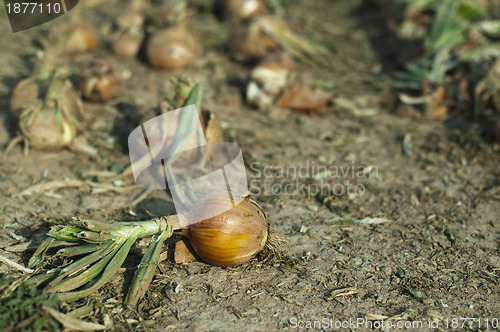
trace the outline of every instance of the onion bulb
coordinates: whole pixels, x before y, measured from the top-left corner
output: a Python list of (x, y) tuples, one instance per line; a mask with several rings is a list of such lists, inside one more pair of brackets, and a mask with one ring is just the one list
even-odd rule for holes
[(265, 247), (268, 237), (268, 223), (265, 212), (257, 203), (247, 197), (234, 207), (227, 198), (227, 194), (213, 194), (199, 200), (189, 213), (190, 218), (202, 219), (212, 209), (218, 210), (222, 207), (228, 210), (223, 213), (188, 226), (187, 235), (190, 244), (201, 259), (208, 263), (219, 266), (235, 266), (248, 261)]
[(90, 23), (85, 22), (81, 22), (73, 32), (69, 38), (66, 44), (66, 52), (71, 53), (84, 52), (82, 51), (92, 50), (96, 48), (98, 43), (98, 38), (97, 33)]
[(146, 54), (148, 61), (153, 67), (172, 70), (185, 68), (190, 66), (197, 53), (197, 43), (193, 36), (182, 26), (174, 26), (157, 32), (148, 40), (146, 48)]
[[(43, 288), (45, 293), (58, 293), (57, 297), (62, 301), (78, 300), (95, 292), (110, 280), (124, 262), (133, 245), (138, 239), (149, 236), (154, 236), (141, 261), (134, 275), (131, 286), (125, 300), (126, 304), (134, 307), (145, 294), (154, 276), (157, 265), (165, 256), (161, 254), (163, 243), (172, 236), (174, 230), (187, 231), (188, 242), (183, 242), (178, 248), (186, 249), (192, 246), (194, 250), (205, 262), (221, 266), (233, 266), (246, 262), (265, 247), (278, 255), (280, 243), (285, 242), (273, 233), (269, 234), (266, 216), (260, 206), (247, 197), (243, 197), (239, 204), (235, 206), (229, 201), (228, 192), (212, 194), (202, 197), (186, 215), (201, 221), (187, 227), (181, 227), (181, 218), (177, 215), (163, 216), (145, 221), (121, 222), (107, 222), (75, 218), (73, 225), (53, 226), (47, 235), (59, 240), (75, 242), (85, 241), (89, 244), (64, 248), (59, 251), (61, 257), (82, 255), (86, 255), (54, 272)], [(45, 240), (35, 252), (29, 263), (30, 267), (38, 266), (43, 260), (43, 256), (54, 240)], [(183, 261), (192, 259), (188, 251), (184, 257), (177, 256)], [(210, 215), (220, 213), (214, 217)]]
[(55, 60), (49, 53), (44, 59), (37, 74), (21, 81), (16, 85), (10, 98), (10, 106), (13, 117), (17, 122), (20, 134), (13, 138), (6, 149), (6, 153), (19, 142), (24, 140), (26, 153), (29, 146), (44, 149), (56, 149), (70, 145), (73, 141), (76, 130), (81, 128), (77, 119), (83, 117), (83, 105), (78, 94), (69, 80), (69, 70), (59, 69), (54, 74)]
[(117, 37), (113, 41), (111, 45), (112, 51), (118, 56), (123, 59), (129, 59), (134, 58), (137, 54), (144, 38), (144, 19), (139, 5), (133, 3), (132, 7), (121, 16), (117, 21), (118, 29)]
[(228, 51), (231, 57), (238, 61), (251, 62), (255, 62), (259, 60), (267, 54), (279, 49), (285, 50), (297, 59), (311, 62), (311, 60), (320, 64), (324, 64), (331, 59), (330, 51), (321, 45), (312, 42), (295, 34), (284, 20), (271, 15), (267, 15), (258, 18), (254, 21), (244, 30), (237, 32), (230, 40), (228, 46)]
[(46, 52), (42, 61), (35, 74), (27, 78), (20, 80), (16, 85), (13, 90), (9, 100), (11, 113), (14, 119), (18, 120), (20, 115), (26, 108), (35, 103), (46, 93), (51, 80), (52, 72), (56, 65), (56, 61), (54, 57), (50, 52)]
[(23, 110), (38, 100), (39, 90), (39, 83), (34, 75), (19, 81), (13, 90), (9, 101), (10, 105), (10, 109), (12, 116), (16, 119), (18, 119)]
[(263, 12), (265, 8), (264, 0), (216, 0), (214, 4), (215, 10), (223, 19), (235, 21), (241, 20), (245, 20), (253, 17)]
[(50, 83), (43, 99), (37, 99), (25, 107), (19, 116), (19, 128), (26, 144), (33, 147), (43, 149), (55, 149), (65, 147), (71, 144), (74, 138), (79, 125), (76, 119), (83, 114), (83, 105), (71, 82), (67, 79), (67, 74), (61, 70), (51, 78)]
[(255, 62), (259, 60), (269, 53), (277, 50), (279, 46), (270, 36), (263, 32), (260, 26), (256, 24), (252, 24), (248, 28), (239, 31), (230, 38), (228, 45), (228, 52), (231, 58), (243, 62)]
[(123, 59), (131, 59), (135, 57), (139, 51), (141, 45), (144, 37), (144, 34), (142, 30), (127, 30), (119, 35), (112, 43), (112, 50), (114, 54)]
[(44, 107), (41, 104), (39, 108), (30, 109), (22, 115), (20, 126), (21, 131), (28, 142), (30, 146), (41, 149), (55, 149), (65, 147), (72, 143), (75, 133), (75, 129), (64, 115), (57, 110), (54, 103), (49, 104)]
[(99, 60), (95, 59), (82, 70), (77, 79), (77, 84), (82, 93), (82, 96), (86, 99), (95, 102), (105, 102), (116, 96), (119, 90), (121, 83), (121, 75), (112, 63), (104, 60)]

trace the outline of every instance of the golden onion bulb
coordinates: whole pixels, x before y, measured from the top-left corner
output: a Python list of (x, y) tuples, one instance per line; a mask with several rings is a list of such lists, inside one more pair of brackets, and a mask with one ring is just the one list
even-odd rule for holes
[(71, 54), (95, 49), (98, 43), (98, 36), (96, 31), (91, 24), (86, 22), (81, 22), (73, 32), (69, 38), (66, 45), (66, 52)]
[(118, 36), (113, 41), (111, 45), (112, 50), (118, 57), (125, 59), (131, 59), (135, 57), (139, 51), (141, 45), (144, 38), (144, 19), (140, 7), (136, 2), (132, 3), (132, 8), (128, 9), (124, 14), (119, 17), (117, 21), (118, 29)]
[(160, 31), (153, 35), (149, 40), (146, 47), (146, 55), (149, 62), (153, 67), (172, 70), (175, 69), (181, 69), (190, 66), (197, 53), (197, 43), (193, 36), (181, 26), (175, 26)]
[(131, 59), (135, 57), (139, 51), (143, 38), (143, 31), (138, 31), (135, 33), (130, 31), (126, 31), (118, 36), (116, 40), (113, 41), (112, 46), (112, 51), (119, 57), (123, 59)]
[(228, 210), (218, 215), (193, 224), (189, 226), (187, 234), (190, 244), (203, 261), (218, 266), (235, 266), (248, 261), (265, 247), (268, 237), (268, 223), (265, 212), (257, 203), (247, 197), (234, 207), (226, 194), (214, 194), (201, 199), (190, 212), (190, 217), (200, 219), (211, 209), (220, 210), (221, 207)]

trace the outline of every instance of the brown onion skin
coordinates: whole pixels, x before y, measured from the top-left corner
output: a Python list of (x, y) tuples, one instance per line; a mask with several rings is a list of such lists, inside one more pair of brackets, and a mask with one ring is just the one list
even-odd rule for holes
[(114, 65), (107, 61), (99, 59), (95, 59), (86, 66), (80, 73), (77, 79), (77, 84), (84, 98), (93, 102), (98, 102), (103, 103), (113, 98), (118, 94), (121, 84), (121, 75)]
[(197, 45), (193, 36), (182, 27), (172, 27), (157, 32), (148, 40), (146, 48), (146, 56), (151, 66), (158, 68), (172, 70), (185, 68), (190, 66), (197, 53)]
[(86, 22), (82, 22), (75, 30), (69, 39), (66, 45), (66, 52), (71, 54), (95, 49), (98, 43), (98, 36), (96, 31), (91, 24)]
[(112, 44), (112, 51), (119, 57), (123, 59), (131, 59), (135, 57), (138, 53), (144, 37), (140, 34), (135, 35), (130, 32), (126, 31), (119, 36)]
[(216, 0), (214, 3), (214, 10), (222, 19), (236, 21), (240, 20), (244, 20), (252, 18), (262, 13), (265, 9), (265, 4), (263, 0)]
[(214, 194), (203, 200), (201, 204), (196, 204), (190, 214), (195, 216), (205, 212), (213, 204), (220, 206), (222, 204), (226, 206), (229, 210), (221, 214), (194, 224), (190, 225), (188, 229), (188, 238), (193, 248), (203, 261), (213, 265), (222, 266), (235, 266), (248, 261), (256, 254), (263, 249), (266, 243), (268, 235), (268, 223), (265, 213), (259, 205), (247, 197), (242, 200), (237, 206), (233, 207), (225, 197), (221, 198), (220, 194)]

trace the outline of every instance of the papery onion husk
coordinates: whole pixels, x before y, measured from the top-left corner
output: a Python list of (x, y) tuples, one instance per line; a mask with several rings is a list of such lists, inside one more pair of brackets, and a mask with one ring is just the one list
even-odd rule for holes
[(200, 259), (196, 252), (194, 250), (189, 242), (186, 238), (183, 238), (183, 239), (175, 243), (175, 247), (173, 253), (173, 259), (175, 263), (179, 264), (192, 262)]
[(213, 112), (207, 110), (201, 111), (201, 118), (202, 128), (204, 132), (206, 140), (208, 144), (216, 142), (226, 142), (230, 140), (225, 138), (225, 133), (223, 129), (219, 120)]
[(292, 58), (286, 52), (275, 52), (267, 55), (252, 71), (250, 77), (250, 81), (247, 87), (246, 94), (246, 99), (249, 104), (256, 107), (261, 108), (274, 104), (276, 98), (288, 85), (290, 77), (290, 72), (294, 65)]
[(185, 68), (190, 66), (197, 53), (197, 43), (193, 36), (182, 26), (174, 26), (157, 32), (148, 40), (146, 48), (146, 54), (148, 61), (153, 67), (172, 70)]
[(116, 96), (119, 90), (121, 83), (121, 75), (113, 64), (105, 60), (95, 59), (82, 70), (77, 79), (77, 84), (85, 99), (95, 102), (105, 102)]
[(425, 81), (423, 85), (423, 94), (429, 96), (425, 101), (425, 115), (429, 118), (433, 120), (441, 120), (446, 118), (449, 114), (452, 108), (452, 104), (451, 99), (446, 90), (443, 86), (435, 86), (428, 81)]
[(187, 236), (192, 247), (204, 262), (219, 266), (235, 266), (248, 261), (266, 246), (269, 225), (265, 213), (259, 205), (248, 197), (244, 198), (240, 203), (233, 207), (226, 194), (213, 194), (200, 199), (189, 213), (190, 218), (202, 219), (210, 208), (227, 208), (226, 212), (188, 226)]
[(323, 107), (329, 103), (331, 99), (331, 96), (323, 90), (317, 88), (313, 89), (309, 87), (304, 87), (296, 84), (283, 93), (279, 100), (276, 102), (276, 106), (289, 109), (298, 112), (307, 114), (317, 112)]

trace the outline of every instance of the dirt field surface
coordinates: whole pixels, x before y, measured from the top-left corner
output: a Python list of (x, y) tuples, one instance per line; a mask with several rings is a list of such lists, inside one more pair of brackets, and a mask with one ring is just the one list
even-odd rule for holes
[[(283, 246), (285, 257), (269, 261), (254, 260), (241, 266), (226, 269), (199, 262), (180, 264), (162, 261), (144, 300), (133, 310), (121, 306), (140, 256), (132, 253), (116, 276), (94, 296), (60, 305), (60, 312), (68, 312), (91, 301), (94, 309), (78, 318), (101, 324), (107, 315), (113, 323), (112, 331), (255, 331), (292, 330), (299, 327), (320, 330), (373, 330), (383, 321), (401, 330), (500, 330), (500, 145), (480, 135), (479, 130), (464, 130), (469, 122), (468, 114), (453, 114), (446, 122), (394, 114), (397, 93), (379, 79), (381, 71), (397, 57), (389, 51), (391, 41), (381, 24), (385, 14), (364, 4), (362, 0), (292, 1), (286, 11), (287, 20), (296, 32), (332, 50), (329, 66), (299, 63), (295, 72), (302, 82), (326, 87), (337, 102), (325, 107), (319, 114), (303, 114), (275, 107), (259, 111), (246, 106), (240, 89), (250, 69), (229, 59), (220, 46), (232, 30), (228, 24), (219, 22), (205, 5), (197, 5), (191, 25), (196, 39), (204, 41), (204, 51), (188, 70), (173, 72), (152, 69), (142, 58), (122, 61), (109, 52), (105, 37), (96, 51), (61, 57), (60, 64), (76, 67), (94, 57), (110, 59), (127, 77), (117, 98), (106, 104), (84, 103), (90, 119), (89, 144), (98, 148), (97, 156), (68, 150), (52, 151), (30, 150), (27, 156), (19, 144), (0, 163), (0, 246), (4, 248), (29, 241), (40, 244), (51, 225), (68, 223), (73, 216), (103, 220), (139, 220), (172, 212), (171, 198), (161, 189), (144, 194), (130, 176), (121, 178), (123, 188), (111, 185), (116, 175), (130, 164), (125, 139), (144, 114), (159, 104), (160, 92), (174, 88), (170, 77), (188, 75), (204, 86), (203, 108), (215, 113), (243, 150), (252, 197), (267, 211), (272, 230), (284, 235), (290, 241)], [(0, 142), (4, 147), (15, 132), (15, 124), (9, 114), (9, 97), (16, 82), (32, 73), (39, 48), (33, 40), (52, 23), (12, 35), (5, 12), (2, 8), (0, 24), (2, 47), (0, 54)], [(20, 195), (26, 188), (43, 182), (78, 179), (112, 186), (115, 190), (100, 192), (88, 186), (60, 188), (33, 195)], [(105, 36), (113, 19), (127, 7), (126, 1), (110, 1), (85, 15)], [(32, 251), (21, 253), (0, 249), (0, 255), (26, 266)], [(9, 268), (2, 264), (2, 279), (7, 280)], [(146, 238), (138, 246), (148, 246)]]

